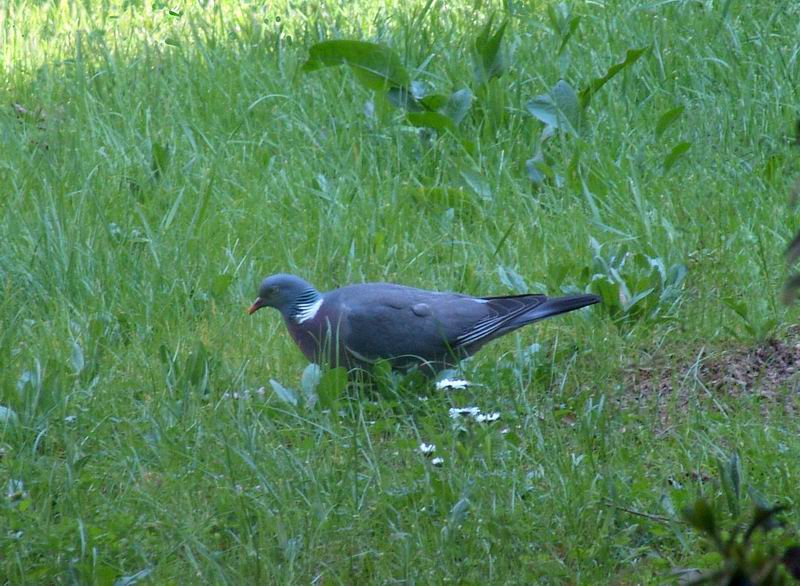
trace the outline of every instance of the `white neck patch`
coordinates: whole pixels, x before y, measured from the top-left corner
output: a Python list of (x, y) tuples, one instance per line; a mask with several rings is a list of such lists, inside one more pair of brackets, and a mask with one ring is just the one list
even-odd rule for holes
[(298, 325), (314, 318), (323, 303), (323, 298), (319, 297), (316, 301), (308, 304), (299, 304), (296, 306), (296, 310), (293, 316), (293, 319)]

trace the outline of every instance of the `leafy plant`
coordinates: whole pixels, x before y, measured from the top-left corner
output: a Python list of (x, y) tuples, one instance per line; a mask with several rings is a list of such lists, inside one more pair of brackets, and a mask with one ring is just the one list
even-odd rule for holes
[[(526, 108), (529, 113), (544, 124), (534, 155), (526, 164), (529, 178), (536, 184), (541, 184), (548, 178), (555, 178), (558, 184), (562, 179), (554, 174), (543, 150), (544, 143), (558, 132), (580, 137), (584, 132), (586, 120), (586, 111), (593, 96), (609, 81), (623, 70), (637, 61), (650, 47), (642, 47), (628, 50), (624, 59), (620, 62), (613, 65), (601, 76), (594, 79), (578, 93), (566, 80), (559, 80), (547, 93), (536, 96), (527, 102)], [(669, 165), (665, 160), (665, 171), (690, 147), (678, 145), (668, 157)], [(558, 20), (556, 16), (551, 15), (551, 20)], [(577, 28), (577, 24), (565, 26)]]
[(447, 95), (427, 93), (423, 84), (412, 81), (411, 76), (398, 55), (389, 47), (383, 44), (353, 40), (330, 40), (315, 44), (309, 50), (308, 60), (300, 68), (305, 72), (312, 72), (327, 67), (348, 66), (362, 85), (372, 91), (380, 92), (392, 105), (405, 110), (408, 122), (415, 126), (434, 129), (439, 132), (454, 131), (466, 115), (472, 104), (473, 94), (469, 89), (464, 88)]
[(495, 15), (491, 15), (474, 42), (473, 49), (473, 73), (477, 84), (484, 84), (494, 78), (500, 77), (507, 68), (508, 57), (501, 43), (507, 26), (507, 21), (502, 22), (496, 30), (492, 30)]
[(569, 41), (577, 30), (580, 23), (580, 16), (572, 16), (569, 4), (561, 2), (557, 5), (553, 4), (548, 5), (547, 12), (550, 25), (554, 32), (559, 36), (561, 40), (558, 51), (559, 56), (563, 53), (566, 48)]
[(339, 397), (347, 386), (348, 379), (346, 370), (341, 367), (323, 370), (317, 364), (311, 363), (304, 369), (300, 387), (302, 394), (290, 388), (286, 387), (274, 379), (270, 379), (270, 384), (277, 397), (295, 407), (301, 403), (311, 408), (318, 404), (324, 409), (330, 409), (336, 406)]
[(720, 462), (720, 474), (733, 525), (729, 528), (708, 500), (701, 498), (683, 511), (682, 516), (693, 527), (703, 533), (721, 557), (721, 567), (707, 571), (687, 581), (688, 584), (747, 585), (785, 585), (793, 578), (800, 582), (800, 545), (797, 545), (795, 531), (789, 530), (779, 516), (789, 507), (782, 505), (769, 505), (754, 490), (750, 491), (753, 507), (748, 520), (741, 519), (740, 508), (742, 480), (739, 456), (735, 454), (726, 462)]
[(628, 319), (661, 319), (669, 317), (679, 301), (687, 271), (686, 265), (677, 263), (668, 267), (663, 259), (636, 252), (630, 252), (625, 245), (610, 253), (604, 253), (603, 248), (596, 240), (591, 239), (594, 255), (591, 268), (584, 269), (584, 277), (590, 281), (592, 291), (603, 297), (603, 305), (612, 317)]
[[(740, 318), (745, 330), (747, 334), (758, 339), (764, 339), (774, 330), (778, 323), (778, 318), (773, 314), (762, 310), (768, 305), (766, 298), (755, 301), (728, 296), (723, 298), (723, 302)], [(736, 330), (731, 325), (724, 328), (731, 334), (736, 335)]]
[(312, 72), (326, 67), (346, 65), (351, 69), (360, 83), (371, 90), (384, 91), (394, 88), (406, 88), (410, 86), (411, 80), (410, 75), (403, 65), (399, 57), (391, 48), (382, 44), (353, 40), (331, 40), (318, 43), (309, 48), (309, 59), (302, 65), (302, 70), (306, 72)]

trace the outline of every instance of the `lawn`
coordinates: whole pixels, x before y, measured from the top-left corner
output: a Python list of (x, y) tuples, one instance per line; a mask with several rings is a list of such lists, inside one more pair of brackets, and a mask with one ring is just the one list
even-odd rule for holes
[[(788, 199), (800, 156), (791, 144), (800, 98), (800, 5), (790, 1), (441, 2), (237, 2), (230, 0), (184, 2), (7, 0), (0, 7), (0, 575), (8, 584), (80, 584), (665, 583), (676, 568), (712, 568), (720, 561), (712, 546), (684, 523), (680, 511), (704, 496), (727, 526), (752, 505), (751, 488), (766, 501), (793, 506), (783, 518), (800, 525), (800, 426), (797, 421), (798, 310), (779, 301), (787, 270), (783, 251), (799, 223)], [(245, 315), (263, 276), (294, 272), (325, 291), (351, 282), (383, 281), (475, 294), (597, 292), (604, 303), (521, 330), (488, 346), (458, 372), (474, 386), (445, 393), (414, 376), (343, 388), (335, 371), (318, 385), (274, 310)], [(313, 45), (333, 38), (383, 43), (415, 83), (405, 104), (349, 66), (304, 68)], [(471, 406), (501, 415), (495, 423), (450, 418), (449, 408)], [(426, 95), (437, 113), (426, 117), (411, 111)], [(435, 443), (438, 466), (418, 448)]]

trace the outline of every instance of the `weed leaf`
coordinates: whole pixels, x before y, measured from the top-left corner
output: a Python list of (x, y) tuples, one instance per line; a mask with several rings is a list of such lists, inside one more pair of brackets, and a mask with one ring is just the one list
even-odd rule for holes
[(539, 95), (528, 101), (526, 107), (529, 113), (553, 129), (558, 129), (568, 133), (577, 134), (580, 123), (580, 112), (578, 99), (572, 87), (565, 80), (561, 80), (546, 94)]
[(449, 118), (457, 125), (461, 123), (471, 107), (473, 99), (473, 93), (467, 88), (457, 91), (450, 95), (445, 104), (442, 105), (440, 111)]
[(440, 132), (449, 131), (456, 131), (456, 126), (452, 119), (438, 112), (410, 112), (405, 116), (413, 126), (431, 128)]
[(270, 378), (270, 383), (276, 395), (282, 400), (296, 407), (298, 403), (297, 397), (294, 391), (290, 389), (285, 387), (275, 380)]
[(347, 385), (348, 377), (347, 370), (341, 366), (324, 372), (321, 376), (317, 388), (317, 392), (322, 408), (329, 409), (335, 407), (339, 397), (344, 391)]
[(655, 134), (656, 140), (659, 140), (668, 127), (679, 118), (685, 109), (684, 106), (679, 106), (667, 111), (661, 115), (656, 125)]
[(677, 144), (664, 159), (663, 164), (663, 169), (665, 173), (669, 171), (682, 156), (689, 150), (693, 143), (684, 141)]
[(309, 58), (302, 66), (302, 71), (309, 72), (330, 66), (348, 65), (362, 84), (367, 88), (379, 91), (383, 91), (393, 87), (408, 87), (411, 81), (409, 74), (403, 65), (398, 55), (390, 48), (382, 44), (361, 41), (347, 40), (332, 40), (314, 44), (309, 51)]
[(474, 76), (478, 84), (484, 84), (490, 80), (500, 76), (505, 70), (507, 66), (505, 56), (501, 45), (503, 36), (507, 26), (507, 21), (503, 22), (493, 34), (492, 32), (493, 16), (491, 16), (482, 30), (474, 41), (473, 68)]
[(624, 60), (611, 66), (603, 76), (595, 79), (585, 88), (580, 92), (580, 104), (581, 108), (586, 108), (594, 94), (621, 71), (634, 63), (646, 52), (651, 48), (647, 46), (628, 50)]

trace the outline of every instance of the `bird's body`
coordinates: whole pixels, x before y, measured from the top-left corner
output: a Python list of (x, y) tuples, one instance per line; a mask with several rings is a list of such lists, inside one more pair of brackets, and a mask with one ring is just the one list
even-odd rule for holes
[(292, 338), (309, 360), (354, 368), (365, 368), (381, 360), (387, 360), (395, 370), (406, 370), (417, 366), (430, 373), (453, 366), (460, 360), (476, 352), (486, 343), (520, 327), (551, 316), (581, 308), (599, 302), (599, 297), (587, 294), (556, 298), (536, 294), (479, 298), (455, 293), (434, 292), (390, 283), (356, 284), (321, 293), (300, 278), (290, 275), (280, 274), (269, 277), (262, 282), (259, 296), (250, 308), (250, 314), (266, 305), (280, 309)]

